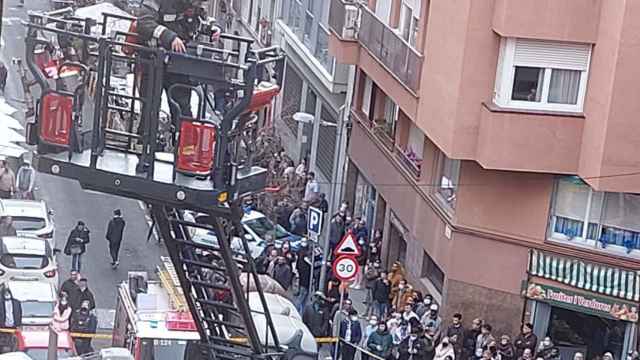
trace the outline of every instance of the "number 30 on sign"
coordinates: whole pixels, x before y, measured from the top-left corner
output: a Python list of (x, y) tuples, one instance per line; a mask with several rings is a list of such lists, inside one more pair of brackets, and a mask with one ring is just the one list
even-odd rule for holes
[(355, 277), (359, 270), (359, 265), (355, 258), (351, 256), (342, 256), (337, 258), (334, 262), (333, 267), (333, 273), (339, 280), (344, 281), (350, 281)]

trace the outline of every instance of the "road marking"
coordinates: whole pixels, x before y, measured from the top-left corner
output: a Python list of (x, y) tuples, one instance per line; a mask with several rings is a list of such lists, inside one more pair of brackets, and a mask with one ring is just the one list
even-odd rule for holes
[(140, 209), (146, 212), (146, 206), (144, 202), (140, 201), (138, 201), (138, 206), (139, 204)]

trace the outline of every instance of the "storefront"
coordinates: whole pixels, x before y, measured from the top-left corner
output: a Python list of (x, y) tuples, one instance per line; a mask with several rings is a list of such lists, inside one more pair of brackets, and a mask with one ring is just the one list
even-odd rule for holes
[(636, 272), (587, 262), (577, 259), (535, 250), (531, 250), (528, 268), (528, 279), (524, 294), (527, 299), (527, 321), (534, 323), (534, 333), (541, 339), (549, 335), (560, 350), (563, 359), (572, 359), (575, 352), (579, 351), (585, 354), (585, 359), (592, 359), (608, 351), (613, 353), (615, 359), (624, 359), (628, 351), (636, 348), (638, 313), (638, 303), (640, 299), (640, 275)]

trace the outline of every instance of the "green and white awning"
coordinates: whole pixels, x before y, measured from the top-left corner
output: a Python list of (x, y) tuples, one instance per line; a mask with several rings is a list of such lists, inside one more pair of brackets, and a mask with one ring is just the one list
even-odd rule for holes
[(640, 272), (605, 266), (576, 259), (548, 253), (539, 250), (531, 249), (529, 258), (528, 271), (530, 275), (553, 280), (574, 287), (597, 293), (637, 302), (640, 301)]

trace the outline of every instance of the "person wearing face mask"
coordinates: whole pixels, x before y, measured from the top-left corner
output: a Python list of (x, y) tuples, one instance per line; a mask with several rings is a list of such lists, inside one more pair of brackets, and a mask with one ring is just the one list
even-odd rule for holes
[(277, 258), (277, 259), (273, 269), (273, 278), (287, 291), (291, 285), (292, 280), (293, 276), (292, 270), (290, 264), (285, 257), (281, 256)]
[(399, 325), (396, 329), (392, 331), (393, 342), (395, 346), (399, 346), (410, 334), (411, 330), (411, 327), (408, 322), (401, 320)]
[(373, 307), (372, 291), (376, 280), (380, 277), (380, 263), (378, 262), (374, 263), (370, 261), (366, 265), (364, 273), (366, 294), (365, 299), (365, 304), (367, 305), (366, 312), (367, 315), (370, 314)]
[(440, 343), (436, 348), (435, 350), (435, 354), (433, 360), (444, 360), (448, 357), (451, 357), (451, 359), (455, 359), (455, 352), (453, 348), (451, 345), (448, 337), (443, 337), (442, 341)]
[(378, 318), (374, 315), (370, 316), (368, 321), (365, 327), (363, 337), (362, 346), (365, 347), (371, 334), (375, 332), (377, 328), (378, 322)]
[(505, 334), (501, 336), (500, 341), (497, 346), (497, 349), (500, 356), (501, 360), (516, 360), (516, 354), (514, 345), (511, 342), (511, 338)]
[(451, 345), (454, 347), (456, 358), (461, 359), (462, 355), (464, 339), (464, 329), (462, 325), (462, 314), (458, 313), (455, 313), (452, 318), (452, 322), (447, 328), (444, 334), (445, 336), (449, 337)]
[(79, 308), (81, 304), (85, 301), (89, 301), (89, 309), (91, 310), (95, 309), (95, 301), (94, 296), (90, 289), (88, 289), (88, 280), (85, 278), (81, 278), (78, 283), (79, 288), (76, 293), (77, 297), (70, 297), (69, 302), (73, 310), (75, 310)]
[(495, 343), (495, 340), (491, 333), (492, 329), (491, 324), (483, 323), (480, 329), (480, 334), (476, 337), (475, 352), (475, 357), (478, 359), (482, 357), (483, 351), (488, 349), (490, 343)]
[(400, 313), (394, 312), (387, 321), (386, 323), (388, 331), (392, 334), (393, 334), (395, 330), (399, 327), (402, 317)]
[(424, 329), (433, 329), (436, 334), (437, 339), (440, 335), (442, 324), (442, 320), (439, 314), (439, 308), (437, 304), (432, 304), (428, 312), (424, 314), (420, 321)]
[(68, 331), (70, 326), (69, 321), (72, 313), (72, 309), (66, 296), (62, 296), (57, 304), (54, 308), (53, 318), (50, 325), (51, 329), (57, 333)]
[(404, 306), (404, 310), (402, 314), (403, 318), (404, 321), (409, 322), (413, 319), (414, 319), (419, 322), (419, 319), (417, 315), (413, 310), (413, 306), (411, 304), (407, 304)]
[(390, 286), (390, 282), (387, 276), (386, 272), (382, 271), (378, 279), (374, 283), (372, 289), (373, 308), (373, 312), (379, 319), (383, 319), (387, 314), (389, 306)]
[[(95, 334), (97, 329), (97, 318), (89, 309), (89, 301), (83, 301), (79, 309), (74, 311), (71, 317), (70, 330), (73, 332), (89, 334)], [(73, 340), (79, 356), (94, 351), (91, 344), (92, 339), (89, 337), (74, 337)]]
[[(0, 307), (0, 327), (7, 329), (15, 329), (22, 326), (22, 310), (20, 302), (13, 298), (11, 291), (5, 287), (2, 291), (2, 297), (3, 301)], [(1, 352), (7, 352), (14, 351), (15, 347), (15, 338), (13, 334), (9, 333), (0, 333), (0, 344), (1, 350), (7, 350)]]
[(422, 301), (417, 304), (415, 310), (416, 313), (421, 319), (424, 314), (428, 312), (430, 307), (433, 302), (433, 298), (431, 294), (426, 294), (422, 300)]
[[(528, 348), (527, 348), (523, 350), (522, 356), (518, 357), (518, 360), (532, 360), (533, 358), (533, 350)], [(583, 360), (585, 359), (580, 359)]]
[(427, 346), (423, 338), (419, 337), (420, 328), (415, 328), (417, 329), (412, 329), (411, 334), (404, 340), (400, 344), (398, 348), (398, 360), (427, 360)]
[(373, 354), (379, 357), (384, 359), (388, 359), (391, 353), (393, 342), (392, 337), (388, 331), (385, 323), (382, 320), (378, 325), (377, 329), (368, 339), (366, 348)]
[(342, 320), (340, 324), (339, 335), (340, 340), (339, 351), (343, 360), (353, 360), (355, 355), (355, 346), (359, 345), (362, 338), (362, 331), (356, 309), (350, 309), (347, 317)]
[(551, 339), (551, 338), (547, 336), (540, 343), (536, 352), (536, 357), (541, 357), (546, 360), (551, 358), (551, 352), (554, 346), (554, 344)]
[(516, 357), (521, 357), (525, 349), (529, 349), (534, 350), (537, 346), (538, 340), (537, 336), (533, 332), (533, 325), (530, 323), (524, 323), (521, 328), (521, 332), (514, 340), (514, 344), (516, 351)]

